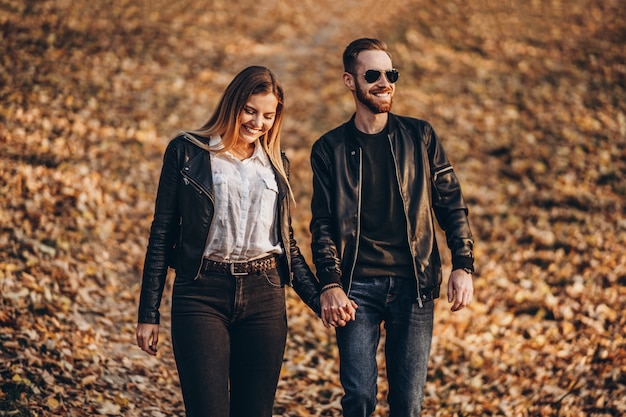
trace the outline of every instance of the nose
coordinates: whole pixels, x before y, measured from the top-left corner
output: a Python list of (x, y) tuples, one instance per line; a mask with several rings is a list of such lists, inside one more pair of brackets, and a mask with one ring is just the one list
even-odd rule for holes
[(386, 76), (384, 73), (381, 73), (377, 81), (377, 84), (384, 86), (388, 86), (391, 85)]
[(258, 114), (252, 118), (252, 122), (255, 127), (261, 127), (263, 123), (262, 119), (262, 115)]

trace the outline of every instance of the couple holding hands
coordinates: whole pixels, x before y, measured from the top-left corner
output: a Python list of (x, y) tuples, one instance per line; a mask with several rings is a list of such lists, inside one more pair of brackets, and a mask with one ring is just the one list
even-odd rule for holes
[(391, 54), (383, 41), (363, 37), (348, 44), (343, 55), (343, 83), (353, 94), (356, 110), (350, 120), (320, 137), (311, 148), (313, 183), (311, 232), (314, 276), (297, 245), (291, 225), (290, 206), (294, 199), (289, 182), (289, 163), (281, 149), (280, 138), (284, 105), (283, 88), (269, 68), (252, 66), (238, 73), (227, 87), (210, 119), (197, 130), (184, 132), (172, 140), (165, 151), (144, 266), (136, 334), (138, 347), (155, 356), (159, 335), (159, 308), (169, 266), (176, 270), (172, 296), (171, 329), (173, 346), (187, 417), (271, 417), (287, 336), (287, 326), (284, 285), (292, 286), (301, 299), (316, 312), (326, 327), (335, 327), (340, 360), (340, 379), (345, 392), (341, 402), (344, 416), (370, 417), (376, 407), (377, 375), (376, 355), (383, 322), (386, 330), (386, 355), (390, 417), (420, 416), (433, 330), (434, 300), (439, 296), (442, 272), (435, 234), (435, 221), (443, 228), (453, 258), (447, 293), (454, 312), (470, 304), (473, 297), (473, 239), (459, 182), (436, 134), (429, 122), (390, 113), (399, 72), (392, 65)]

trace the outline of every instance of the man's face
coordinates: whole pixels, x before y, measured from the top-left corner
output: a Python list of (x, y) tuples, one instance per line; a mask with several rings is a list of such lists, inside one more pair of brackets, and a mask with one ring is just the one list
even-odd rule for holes
[[(374, 114), (390, 112), (392, 107), (395, 84), (389, 82), (384, 72), (392, 69), (392, 62), (388, 55), (383, 51), (373, 50), (375, 51), (364, 51), (359, 54), (357, 61), (356, 71), (353, 75), (355, 79), (355, 92), (357, 100), (368, 108)], [(366, 80), (364, 74), (369, 70), (380, 70), (378, 79), (372, 82)]]

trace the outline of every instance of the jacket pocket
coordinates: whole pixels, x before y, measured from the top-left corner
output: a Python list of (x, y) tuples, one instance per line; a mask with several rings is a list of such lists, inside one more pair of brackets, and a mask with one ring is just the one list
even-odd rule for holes
[(433, 195), (436, 201), (441, 200), (441, 194), (440, 194), (437, 182), (439, 178), (453, 171), (453, 167), (450, 165), (440, 167), (440, 168), (434, 171), (431, 177), (432, 188), (433, 190)]

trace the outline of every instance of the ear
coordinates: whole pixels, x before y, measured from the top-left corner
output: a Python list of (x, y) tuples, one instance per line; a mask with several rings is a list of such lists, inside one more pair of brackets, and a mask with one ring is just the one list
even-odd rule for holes
[(355, 80), (353, 75), (347, 72), (343, 72), (343, 81), (347, 88), (351, 90), (351, 91), (355, 91)]

